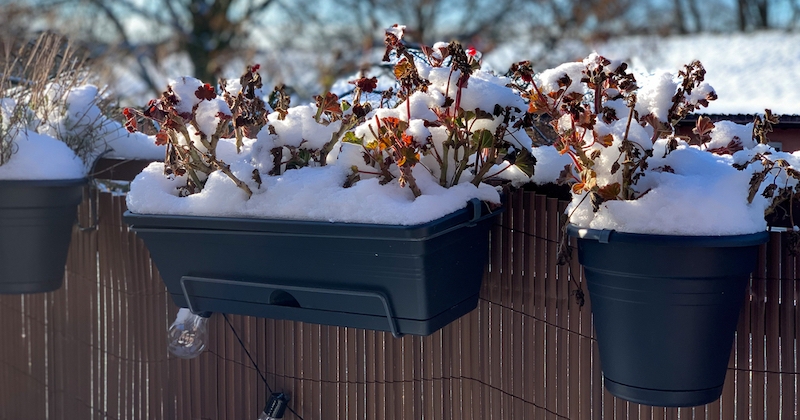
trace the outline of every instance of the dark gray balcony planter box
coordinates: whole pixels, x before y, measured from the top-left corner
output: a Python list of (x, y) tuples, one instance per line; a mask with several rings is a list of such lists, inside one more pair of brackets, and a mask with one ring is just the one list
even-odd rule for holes
[(0, 294), (37, 293), (53, 291), (61, 287), (72, 233), (72, 227), (76, 219), (77, 206), (81, 202), (83, 186), (88, 182), (84, 179), (72, 179), (68, 180), (0, 180)]
[(428, 223), (412, 226), (261, 219), (125, 214), (124, 219), (145, 243), (175, 303), (196, 312), (218, 312), (387, 331), (399, 336), (403, 334), (429, 335), (475, 308), (488, 256), (488, 237), (492, 219), (500, 210), (490, 211), (476, 199), (463, 209)]
[(568, 234), (578, 237), (579, 259), (584, 268), (590, 298), (605, 386), (613, 395), (633, 402), (655, 406), (694, 406), (713, 402), (721, 395), (739, 315), (749, 278), (756, 266), (758, 246), (768, 241), (768, 232), (729, 236), (676, 236), (631, 234), (604, 230), (582, 229), (570, 224)]

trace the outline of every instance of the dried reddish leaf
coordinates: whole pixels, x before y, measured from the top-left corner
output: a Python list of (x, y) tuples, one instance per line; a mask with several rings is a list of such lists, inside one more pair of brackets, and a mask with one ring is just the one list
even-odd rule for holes
[(692, 131), (696, 134), (702, 135), (710, 132), (715, 126), (711, 120), (711, 119), (705, 116), (700, 116), (696, 123), (696, 127)]
[(378, 81), (376, 77), (369, 78), (364, 77), (357, 79), (354, 83), (361, 91), (366, 92), (373, 92), (377, 87)]
[(161, 131), (163, 132), (158, 132), (155, 137), (155, 144), (159, 146), (167, 144), (169, 140), (169, 136), (165, 132)]
[(607, 134), (603, 136), (598, 136), (595, 141), (605, 147), (610, 147), (612, 144), (614, 139), (612, 134)]
[(709, 152), (721, 155), (731, 155), (736, 152), (744, 149), (741, 139), (736, 135), (726, 146), (708, 149)]
[(413, 64), (407, 60), (403, 58), (394, 68), (394, 73), (395, 77), (399, 80), (408, 78), (414, 76), (416, 70)]
[(199, 99), (204, 100), (211, 100), (217, 97), (217, 95), (214, 89), (210, 84), (206, 83), (198, 88), (195, 92), (195, 96)]
[(319, 95), (314, 97), (317, 107), (322, 109), (323, 112), (333, 115), (342, 115), (341, 105), (338, 96), (332, 92), (328, 92), (324, 97)]
[(597, 192), (605, 201), (618, 199), (621, 192), (621, 185), (618, 183), (614, 183), (598, 188)]

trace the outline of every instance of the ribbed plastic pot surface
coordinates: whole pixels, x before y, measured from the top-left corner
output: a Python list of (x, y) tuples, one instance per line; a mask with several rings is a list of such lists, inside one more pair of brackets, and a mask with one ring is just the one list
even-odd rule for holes
[(656, 406), (697, 406), (715, 401), (721, 394), (739, 315), (749, 278), (756, 265), (758, 246), (768, 240), (768, 233), (727, 236), (682, 236), (644, 235), (582, 229), (570, 225), (569, 234), (578, 237), (579, 259), (585, 270), (605, 386), (613, 395), (633, 402)]
[(87, 183), (85, 179), (66, 180), (22, 181), (12, 180), (0, 180), (0, 293), (8, 294), (49, 292), (60, 288), (63, 282), (64, 270), (78, 205), (82, 197), (82, 188)]

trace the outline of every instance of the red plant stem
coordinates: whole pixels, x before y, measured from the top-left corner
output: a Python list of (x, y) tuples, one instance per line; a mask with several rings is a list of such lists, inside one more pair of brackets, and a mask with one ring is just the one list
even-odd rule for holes
[(601, 112), (602, 103), (601, 98), (601, 87), (600, 85), (596, 85), (594, 95), (594, 101), (595, 115), (599, 115)]

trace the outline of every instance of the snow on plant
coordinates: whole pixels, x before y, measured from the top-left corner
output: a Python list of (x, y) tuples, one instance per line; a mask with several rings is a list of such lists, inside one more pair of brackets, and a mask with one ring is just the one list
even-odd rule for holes
[(35, 131), (42, 121), (46, 121), (47, 116), (45, 111), (51, 108), (48, 103), (52, 100), (47, 93), (48, 87), (56, 80), (62, 84), (74, 86), (85, 78), (82, 68), (83, 61), (75, 49), (60, 36), (45, 33), (33, 41), (11, 40), (6, 46), (6, 53), (2, 64), (3, 70), (0, 74), (0, 166), (11, 161), (12, 155), (19, 151), (18, 139), (26, 137), (29, 131)]
[[(219, 170), (229, 177), (235, 184), (250, 196), (252, 192), (249, 186), (233, 173), (229, 165), (217, 157), (217, 145), (222, 137), (229, 134), (230, 129), (229, 122), (233, 120), (233, 115), (227, 102), (218, 96), (214, 88), (209, 84), (204, 84), (195, 78), (183, 77), (172, 82), (160, 98), (149, 102), (142, 115), (156, 122), (160, 128), (156, 136), (156, 145), (166, 145), (164, 168), (165, 175), (188, 176), (186, 184), (180, 187), (180, 195), (185, 196), (201, 191), (209, 175), (213, 172)], [(137, 129), (136, 112), (128, 108), (123, 111), (128, 120), (126, 125), (131, 132)], [(234, 130), (243, 130), (243, 127), (234, 127)], [(244, 110), (240, 105), (239, 110)]]
[(8, 44), (3, 64), (3, 71), (0, 75), (0, 179), (46, 179), (81, 178), (85, 176), (90, 162), (88, 156), (93, 148), (91, 133), (83, 132), (86, 138), (79, 140), (70, 136), (53, 137), (49, 129), (60, 122), (66, 112), (68, 93), (83, 86), (88, 78), (81, 55), (64, 38), (46, 32), (33, 41)]
[(750, 233), (766, 229), (764, 214), (795, 193), (798, 179), (795, 169), (800, 162), (796, 156), (777, 152), (765, 145), (766, 137), (757, 133), (769, 131), (767, 125), (775, 122), (767, 112), (767, 123), (756, 124), (756, 141), (731, 134), (732, 123), (724, 122), (714, 124), (706, 117), (698, 118), (692, 138), (677, 135), (675, 126), (686, 115), (716, 99), (713, 89), (704, 81), (705, 71), (701, 63), (696, 61), (686, 66), (675, 75), (664, 73), (640, 77), (638, 81), (625, 64), (593, 54), (581, 62), (568, 63), (535, 76), (528, 63), (519, 63), (512, 68), (517, 87), (525, 90), (530, 113), (548, 118), (557, 136), (554, 146), (561, 154), (569, 156), (572, 163), (561, 173), (561, 181), (572, 185), (573, 201), (567, 209), (571, 223), (584, 227), (639, 233), (706, 235)]
[[(414, 52), (402, 42), (403, 27), (395, 26), (386, 31), (386, 60), (391, 62), (397, 86), (381, 93), (378, 101), (366, 100), (377, 88), (377, 78), (361, 75), (352, 82), (353, 92), (344, 99), (330, 91), (316, 97), (310, 105), (290, 106), (288, 97), (280, 87), (265, 98), (257, 65), (249, 67), (240, 80), (221, 82), (221, 95), (210, 85), (189, 77), (174, 80), (159, 99), (152, 100), (143, 111), (125, 110), (129, 129), (135, 132), (139, 115), (153, 120), (159, 128), (156, 141), (167, 146), (163, 172), (170, 178), (183, 180), (178, 188), (179, 197), (202, 193), (213, 173), (221, 172), (250, 197), (262, 189), (265, 177), (279, 177), (294, 169), (334, 167), (339, 174), (343, 168), (348, 174), (340, 183), (346, 189), (368, 178), (378, 178), (381, 185), (396, 183), (420, 198), (424, 193), (420, 178), (429, 186), (431, 180), (446, 189), (466, 182), (476, 186), (512, 166), (503, 160), (513, 153), (516, 167), (531, 174), (533, 161), (530, 155), (531, 141), (525, 130), (525, 101), (507, 85), (508, 80), (480, 71), (479, 53), (473, 50), (465, 51), (458, 43), (442, 44)], [(237, 154), (228, 156), (228, 163), (219, 157), (217, 146), (235, 141)]]
[(456, 42), (436, 44), (432, 47), (422, 46), (422, 57), (416, 56), (402, 41), (404, 27), (396, 25), (386, 31), (384, 61), (394, 61), (393, 69), (399, 85), (397, 95), (400, 102), (396, 108), (375, 110), (345, 141), (363, 146), (363, 159), (374, 171), (365, 171), (354, 167), (354, 173), (380, 176), (385, 184), (396, 177), (401, 185), (408, 185), (417, 197), (422, 194), (417, 187), (413, 168), (418, 164), (437, 179), (441, 186), (450, 187), (466, 180), (477, 186), (485, 179), (496, 175), (509, 167), (500, 165), (512, 151), (516, 154), (516, 166), (530, 175), (534, 162), (530, 155), (531, 140), (525, 131), (524, 118), (524, 101), (510, 89), (504, 88), (505, 80), (480, 70), (479, 54), (472, 49), (469, 54)]
[(140, 133), (130, 135), (119, 122), (109, 117), (113, 107), (109, 95), (90, 83), (91, 77), (80, 54), (59, 35), (43, 34), (33, 41), (24, 42), (15, 49), (7, 52), (0, 79), (0, 177), (4, 179), (48, 179), (85, 177), (98, 157), (107, 154), (111, 156), (151, 158), (158, 149), (149, 137)]

